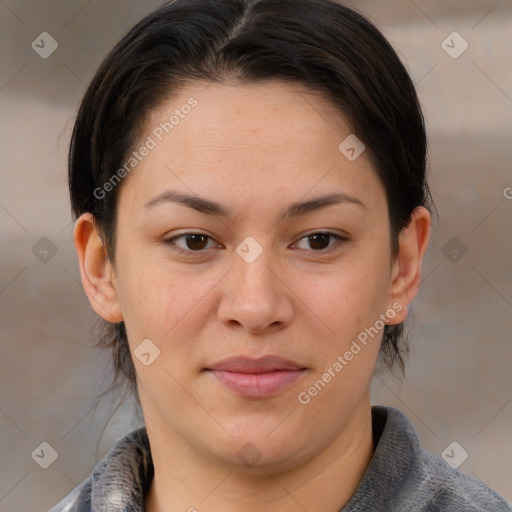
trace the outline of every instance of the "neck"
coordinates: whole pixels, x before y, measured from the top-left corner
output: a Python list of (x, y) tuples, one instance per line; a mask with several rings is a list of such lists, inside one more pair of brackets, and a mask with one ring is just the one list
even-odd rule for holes
[(361, 405), (347, 425), (323, 450), (312, 458), (285, 470), (269, 468), (256, 473), (245, 468), (226, 465), (207, 458), (192, 447), (168, 427), (163, 429), (146, 418), (146, 425), (152, 452), (155, 475), (146, 498), (145, 508), (146, 512), (201, 512), (205, 511), (228, 512), (243, 510), (249, 512), (264, 510), (270, 512), (338, 512), (351, 498), (363, 476), (373, 454), (371, 409), (368, 401)]

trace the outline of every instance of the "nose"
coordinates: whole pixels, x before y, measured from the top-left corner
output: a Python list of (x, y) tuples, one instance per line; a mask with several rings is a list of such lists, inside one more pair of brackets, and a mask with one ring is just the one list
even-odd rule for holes
[(234, 265), (232, 271), (228, 273), (223, 295), (218, 310), (219, 320), (228, 326), (246, 330), (252, 333), (261, 333), (279, 330), (290, 324), (293, 316), (293, 295), (283, 281), (280, 270), (279, 262), (270, 254), (270, 248), (263, 251), (255, 261), (249, 262), (245, 260), (236, 253), (234, 255)]

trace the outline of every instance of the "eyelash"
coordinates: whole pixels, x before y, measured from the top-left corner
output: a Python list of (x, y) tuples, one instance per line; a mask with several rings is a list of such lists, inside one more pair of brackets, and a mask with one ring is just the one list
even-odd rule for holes
[[(175, 242), (180, 239), (185, 239), (187, 236), (200, 235), (212, 240), (213, 238), (203, 233), (191, 232), (187, 232), (162, 241), (162, 242), (172, 250), (182, 254), (191, 255), (195, 254), (199, 255), (204, 254), (207, 249), (196, 250), (184, 249), (176, 245)], [(336, 246), (341, 245), (349, 241), (349, 239), (332, 232), (324, 231), (316, 231), (307, 234), (298, 240), (298, 242), (307, 239), (316, 235), (327, 235), (333, 237), (337, 242), (321, 250), (311, 250), (312, 253), (325, 254), (331, 252)]]

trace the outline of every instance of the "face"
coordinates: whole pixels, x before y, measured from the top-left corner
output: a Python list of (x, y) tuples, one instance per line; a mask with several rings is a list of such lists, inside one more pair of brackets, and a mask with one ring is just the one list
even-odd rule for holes
[[(240, 466), (245, 450), (261, 454), (261, 464), (285, 468), (310, 458), (352, 428), (369, 405), (369, 387), (379, 351), (383, 325), (401, 322), (405, 308), (394, 296), (389, 222), (385, 191), (365, 151), (355, 160), (338, 148), (351, 133), (350, 127), (328, 101), (307, 89), (278, 82), (244, 85), (192, 84), (154, 111), (136, 149), (145, 144), (150, 148), (126, 177), (119, 191), (115, 267), (112, 278), (120, 313), (125, 323), (131, 351), (144, 356), (134, 358), (141, 401), (148, 429), (181, 443), (190, 451), (210, 459)], [(295, 366), (288, 367), (282, 362), (262, 368), (259, 376), (232, 365), (222, 369), (218, 364), (229, 357), (259, 358), (270, 355), (290, 360)], [(175, 114), (173, 129), (164, 124)]]

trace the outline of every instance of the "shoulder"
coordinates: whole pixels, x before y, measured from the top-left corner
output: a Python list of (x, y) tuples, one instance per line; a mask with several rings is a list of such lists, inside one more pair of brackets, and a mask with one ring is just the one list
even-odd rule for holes
[(483, 483), (451, 467), (440, 458), (422, 449), (422, 471), (421, 486), (417, 492), (417, 498), (429, 504), (426, 510), (434, 512), (441, 511), (488, 512), (512, 512), (512, 507), (500, 496)]
[(382, 442), (386, 456), (392, 459), (392, 465), (396, 475), (402, 475), (398, 493), (401, 497), (395, 502), (396, 510), (403, 512), (411, 510), (426, 512), (511, 512), (512, 508), (504, 499), (483, 483), (451, 467), (439, 457), (423, 449), (420, 445), (417, 434), (412, 424), (403, 413), (391, 407), (377, 407), (381, 416), (386, 418), (379, 444)]
[(154, 474), (150, 447), (145, 427), (141, 427), (131, 431), (116, 443), (105, 457), (93, 470), (90, 476), (56, 505), (49, 512), (99, 512), (115, 506), (117, 510), (140, 510), (143, 502), (144, 490)]
[(47, 512), (90, 512), (91, 510), (90, 500), (92, 483), (92, 477), (89, 477), (52, 508)]

